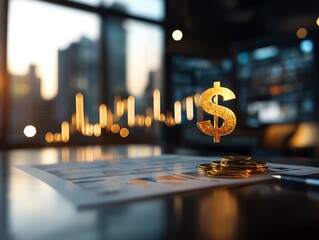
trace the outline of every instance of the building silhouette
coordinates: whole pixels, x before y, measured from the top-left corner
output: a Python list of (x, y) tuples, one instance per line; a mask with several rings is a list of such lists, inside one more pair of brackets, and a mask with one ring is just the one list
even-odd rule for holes
[(9, 141), (17, 142), (26, 140), (22, 130), (28, 125), (32, 125), (36, 127), (37, 131), (37, 135), (33, 138), (33, 142), (39, 142), (43, 141), (45, 133), (53, 128), (57, 125), (52, 116), (52, 101), (44, 100), (41, 96), (41, 80), (36, 73), (36, 65), (30, 65), (28, 73), (24, 75), (10, 75), (11, 83), (11, 96), (12, 96), (10, 105), (11, 113), (11, 120), (9, 124), (10, 130), (10, 137)]
[(84, 96), (84, 106), (85, 114), (89, 117), (89, 121), (94, 123), (98, 121), (98, 109), (100, 102), (100, 83), (98, 59), (98, 47), (97, 42), (91, 40), (83, 36), (79, 41), (71, 44), (65, 49), (58, 50), (58, 92), (56, 102), (56, 110), (57, 118), (60, 122), (66, 120), (70, 121), (71, 117), (75, 112), (75, 95), (81, 92)]
[[(106, 53), (105, 51), (106, 61), (107, 77), (108, 83), (106, 91), (107, 91), (108, 95), (107, 99), (109, 103), (113, 102), (115, 96), (119, 96), (123, 98), (128, 97), (126, 80), (127, 78), (127, 37), (127, 33), (124, 27), (124, 21), (120, 18), (113, 17), (105, 20), (104, 29), (103, 34), (105, 34), (106, 44)], [(110, 7), (114, 10), (125, 11), (125, 6), (115, 3)]]

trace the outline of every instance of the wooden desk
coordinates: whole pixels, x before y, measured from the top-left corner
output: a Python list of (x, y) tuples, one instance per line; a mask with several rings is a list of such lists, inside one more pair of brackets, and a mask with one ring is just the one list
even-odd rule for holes
[[(317, 228), (319, 217), (319, 188), (309, 188), (295, 184), (282, 182), (275, 179), (251, 185), (218, 188), (177, 194), (132, 202), (99, 207), (83, 210), (77, 210), (70, 202), (48, 185), (20, 170), (14, 167), (18, 165), (30, 164), (45, 164), (61, 162), (92, 160), (106, 160), (110, 158), (117, 158), (147, 156), (158, 154), (162, 151), (159, 147), (147, 146), (103, 147), (99, 146), (90, 146), (74, 148), (51, 148), (35, 150), (17, 150), (0, 153), (1, 173), (1, 188), (0, 239), (44, 239), (48, 240), (67, 239), (161, 239), (277, 239), (319, 239), (319, 232)], [(274, 162), (318, 166), (318, 161), (307, 159), (282, 159), (265, 159)]]

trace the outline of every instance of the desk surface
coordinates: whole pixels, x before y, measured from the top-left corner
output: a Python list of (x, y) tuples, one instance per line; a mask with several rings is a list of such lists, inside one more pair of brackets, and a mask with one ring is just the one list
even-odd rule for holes
[[(307, 239), (319, 239), (319, 232), (316, 227), (319, 220), (319, 188), (310, 188), (274, 179), (249, 185), (233, 187), (222, 187), (177, 194), (150, 199), (80, 210), (76, 209), (72, 203), (46, 184), (39, 180), (16, 168), (17, 165), (46, 164), (62, 162), (102, 160), (117, 158), (149, 156), (161, 154), (161, 148), (156, 146), (136, 146), (114, 147), (89, 146), (73, 148), (50, 148), (35, 150), (17, 150), (0, 153), (1, 175), (0, 188), (1, 192), (0, 221), (0, 239), (55, 239), (175, 239), (189, 238), (198, 239), (276, 239), (280, 238)], [(277, 158), (279, 159), (262, 159), (271, 162), (286, 163), (314, 166), (319, 166), (319, 161), (308, 159)]]

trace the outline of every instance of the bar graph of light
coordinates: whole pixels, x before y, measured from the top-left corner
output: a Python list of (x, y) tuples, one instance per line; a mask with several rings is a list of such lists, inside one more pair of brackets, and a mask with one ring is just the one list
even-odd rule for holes
[(124, 113), (124, 105), (123, 101), (119, 100), (118, 102), (117, 100), (116, 107), (116, 112), (118, 117), (122, 117)]
[(186, 98), (186, 116), (188, 120), (192, 120), (194, 116), (193, 102), (193, 98), (190, 96)]
[[(98, 122), (90, 122), (89, 116), (85, 112), (84, 106), (85, 101), (83, 93), (77, 93), (75, 96), (75, 113), (71, 115), (71, 119), (68, 123), (67, 119), (61, 123), (61, 132), (54, 133), (50, 132), (46, 133), (45, 138), (46, 142), (50, 143), (59, 142), (66, 142), (70, 141), (71, 135), (80, 134), (87, 137), (100, 137), (104, 134), (116, 134), (123, 138), (127, 138), (131, 133), (130, 128), (148, 128), (155, 127), (160, 123), (170, 127), (192, 121), (198, 121), (204, 119), (204, 113), (199, 107), (200, 94), (197, 93), (174, 102), (172, 112), (161, 112), (161, 93), (159, 89), (155, 89), (153, 92), (152, 106), (147, 106), (144, 112), (136, 112), (136, 100), (134, 96), (128, 96), (127, 98), (115, 97), (113, 103), (113, 110), (105, 104), (100, 104), (98, 107)], [(197, 119), (193, 119), (195, 115)]]
[(135, 124), (135, 100), (134, 96), (129, 96), (127, 100), (127, 123), (129, 127), (133, 127)]
[(161, 115), (161, 107), (160, 100), (161, 102), (160, 97), (160, 91), (157, 89), (155, 89), (153, 93), (153, 102), (154, 118), (155, 120), (159, 120)]
[(84, 104), (83, 95), (81, 93), (77, 93), (76, 96), (76, 127), (77, 131), (82, 131), (84, 126)]
[(63, 121), (61, 125), (61, 138), (63, 139), (60, 139), (64, 142), (68, 142), (69, 140), (69, 134), (70, 136), (69, 127), (69, 123), (67, 121)]
[(95, 137), (100, 137), (101, 135), (101, 125), (99, 123), (95, 123), (97, 124), (94, 124), (94, 128), (93, 133)]
[(180, 101), (176, 101), (174, 104), (174, 112), (175, 122), (176, 124), (180, 124), (181, 122), (181, 109), (182, 111), (181, 107), (181, 103)]
[(100, 126), (101, 128), (105, 128), (107, 125), (107, 108), (105, 104), (101, 104), (99, 107), (99, 112)]
[(113, 114), (111, 110), (109, 108), (107, 111), (107, 127), (106, 125), (107, 131), (111, 131), (111, 128), (113, 124)]

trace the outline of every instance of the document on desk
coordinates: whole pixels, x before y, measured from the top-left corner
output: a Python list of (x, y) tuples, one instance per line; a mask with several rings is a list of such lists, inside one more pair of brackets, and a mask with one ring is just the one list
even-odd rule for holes
[(273, 174), (305, 175), (319, 173), (319, 168), (302, 166), (267, 163), (271, 172), (264, 174), (257, 174), (247, 178), (232, 179), (230, 178), (212, 178), (204, 176), (203, 173), (198, 171), (198, 165), (204, 163), (210, 163), (219, 158), (199, 157), (175, 155), (162, 155), (152, 157), (115, 160), (71, 163), (61, 163), (46, 165), (20, 166), (18, 168), (45, 182), (67, 198), (79, 208), (92, 206), (147, 198), (180, 192), (190, 191), (219, 186), (235, 185), (252, 183), (272, 178)]

